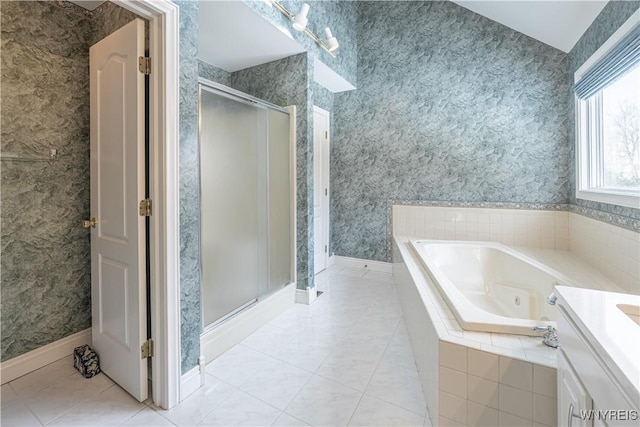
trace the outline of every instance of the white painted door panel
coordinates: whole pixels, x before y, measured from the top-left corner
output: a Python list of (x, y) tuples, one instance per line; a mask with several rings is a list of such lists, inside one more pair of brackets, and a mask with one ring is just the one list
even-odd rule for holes
[(135, 20), (107, 37), (90, 48), (91, 166), (91, 214), (98, 222), (91, 232), (92, 294), (92, 323), (93, 345), (99, 356), (101, 370), (141, 402), (147, 398), (147, 360), (141, 358), (140, 347), (147, 338), (145, 224), (144, 217), (139, 216), (138, 204), (145, 196), (145, 115), (144, 76), (138, 69), (138, 57), (144, 55), (144, 21)]

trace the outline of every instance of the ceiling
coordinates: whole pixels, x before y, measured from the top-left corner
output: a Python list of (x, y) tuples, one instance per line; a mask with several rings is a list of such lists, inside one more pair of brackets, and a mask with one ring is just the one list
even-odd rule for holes
[(199, 16), (199, 58), (204, 61), (227, 71), (232, 72), (273, 61), (304, 52), (304, 48), (293, 40), (288, 28), (280, 28), (270, 23), (243, 2), (239, 1), (205, 1), (200, 3)]
[(464, 0), (451, 0), (459, 5), (479, 14), (565, 52), (569, 52), (595, 19), (607, 3), (607, 0), (558, 0), (554, 1), (538, 0), (510, 0), (506, 1)]

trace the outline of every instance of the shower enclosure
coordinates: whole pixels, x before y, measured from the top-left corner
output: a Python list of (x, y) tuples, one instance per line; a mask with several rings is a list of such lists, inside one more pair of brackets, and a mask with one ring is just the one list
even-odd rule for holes
[(270, 104), (229, 88), (201, 79), (199, 85), (200, 125), (201, 260), (202, 311), (204, 329), (214, 327), (269, 294), (295, 281), (294, 180), (294, 154), (289, 110)]

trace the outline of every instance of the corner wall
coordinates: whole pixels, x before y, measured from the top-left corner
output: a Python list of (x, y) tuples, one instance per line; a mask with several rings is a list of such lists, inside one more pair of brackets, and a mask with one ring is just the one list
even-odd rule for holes
[(357, 2), (358, 90), (335, 96), (335, 125), (331, 156), (331, 241), (336, 255), (383, 261), (387, 260), (387, 201), (392, 200), (430, 200), (476, 202), (566, 203), (568, 188), (568, 159), (566, 93), (567, 54), (450, 2)]

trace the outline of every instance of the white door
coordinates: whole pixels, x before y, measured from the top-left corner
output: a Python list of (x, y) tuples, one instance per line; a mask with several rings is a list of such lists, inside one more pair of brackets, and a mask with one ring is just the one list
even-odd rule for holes
[(327, 268), (328, 254), (329, 195), (329, 133), (330, 113), (324, 110), (314, 106), (314, 274), (317, 274)]
[(92, 325), (93, 345), (99, 357), (101, 370), (141, 402), (147, 398), (147, 360), (141, 358), (141, 345), (147, 340), (145, 218), (139, 215), (139, 203), (145, 196), (145, 114), (144, 75), (139, 71), (138, 58), (144, 55), (144, 21), (135, 20), (90, 48), (90, 145), (91, 213), (97, 222), (91, 230), (92, 298)]

